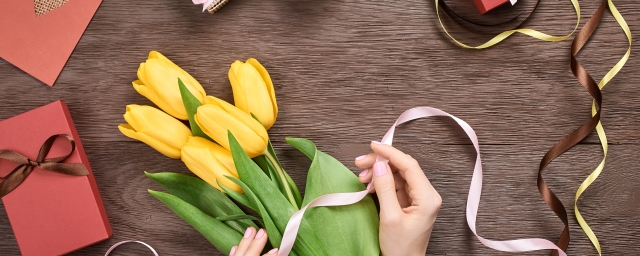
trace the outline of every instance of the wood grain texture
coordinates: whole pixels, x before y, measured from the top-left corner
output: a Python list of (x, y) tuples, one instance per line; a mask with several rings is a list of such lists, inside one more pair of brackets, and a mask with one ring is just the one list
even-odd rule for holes
[[(172, 171), (189, 173), (180, 161), (168, 159), (142, 143), (133, 141), (117, 132), (127, 103), (152, 104), (134, 91), (130, 83), (136, 79), (136, 70), (150, 50), (159, 50), (198, 79), (209, 93), (229, 101), (233, 99), (226, 72), (234, 59), (258, 58), (272, 74), (281, 113), (270, 133), (283, 164), (298, 185), (304, 185), (309, 160), (282, 142), (285, 136), (304, 137), (315, 141), (321, 149), (353, 168), (353, 158), (367, 152), (367, 141), (379, 140), (400, 113), (413, 106), (438, 107), (467, 121), (477, 132), (483, 152), (485, 179), (478, 220), (478, 233), (489, 239), (540, 237), (556, 240), (563, 226), (543, 202), (535, 187), (536, 167), (546, 150), (589, 118), (591, 99), (569, 70), (569, 41), (548, 44), (519, 34), (486, 51), (464, 50), (451, 42), (438, 25), (432, 0), (386, 1), (232, 0), (216, 14), (199, 13), (200, 7), (186, 0), (134, 1), (114, 0), (104, 1), (53, 88), (44, 85), (6, 62), (0, 60), (0, 121), (58, 99), (66, 100), (97, 179), (114, 232), (114, 238), (81, 250), (71, 255), (101, 255), (116, 241), (139, 238), (155, 247), (161, 255), (221, 255), (199, 234), (147, 193), (146, 189), (161, 189), (143, 175), (143, 171)], [(604, 89), (603, 122), (611, 145), (606, 170), (578, 202), (584, 216), (597, 234), (606, 255), (634, 255), (640, 248), (636, 242), (640, 237), (640, 195), (637, 153), (640, 149), (640, 104), (636, 84), (640, 79), (637, 47), (624, 70)], [(475, 154), (463, 132), (446, 118), (417, 121), (398, 129), (396, 145), (419, 160), (444, 202), (433, 232), (427, 255), (506, 255), (482, 246), (467, 227), (464, 211)], [(595, 134), (552, 163), (543, 175), (549, 185), (567, 207), (571, 207), (576, 188), (600, 161), (602, 153)], [(610, 14), (606, 14), (599, 29), (578, 58), (597, 81), (626, 52), (626, 38)], [(555, 35), (570, 33), (576, 19), (570, 1), (543, 1), (526, 26)], [(592, 255), (596, 253), (570, 212), (572, 240), (569, 255)], [(2, 205), (0, 209), (1, 255), (20, 255)], [(640, 24), (640, 8), (634, 0), (614, 1), (634, 32)], [(143, 246), (126, 244), (111, 255), (150, 255)], [(597, 0), (582, 0), (583, 25), (601, 2)], [(472, 44), (487, 37), (469, 35), (452, 26), (453, 34)], [(498, 13), (511, 16), (527, 8), (503, 8)], [(473, 18), (500, 22), (502, 14)], [(456, 11), (466, 15), (476, 11), (461, 5)], [(547, 255), (545, 251), (522, 255)], [(530, 0), (521, 0), (522, 4), (531, 7)]]

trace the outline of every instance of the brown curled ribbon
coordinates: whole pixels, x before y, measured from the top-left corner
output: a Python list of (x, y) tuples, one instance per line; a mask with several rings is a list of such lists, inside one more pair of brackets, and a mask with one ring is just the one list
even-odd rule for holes
[[(602, 94), (596, 82), (588, 73), (576, 59), (577, 54), (588, 41), (599, 24), (606, 8), (607, 4), (607, 0), (603, 0), (602, 4), (575, 37), (572, 43), (571, 50), (571, 69), (574, 75), (577, 79), (593, 98), (596, 104), (597, 112), (593, 115), (589, 121), (565, 137), (551, 148), (548, 151), (541, 160), (537, 180), (538, 188), (544, 200), (564, 224), (564, 229), (556, 244), (566, 252), (570, 239), (568, 220), (566, 209), (562, 203), (557, 197), (548, 187), (542, 177), (542, 171), (550, 162), (570, 149), (590, 134), (595, 128), (600, 120), (602, 101)], [(557, 256), (558, 252), (554, 250), (550, 255)]]
[[(58, 134), (50, 137), (44, 142), (35, 161), (33, 161), (21, 154), (15, 151), (9, 150), (0, 150), (0, 159), (6, 160), (20, 164), (9, 175), (0, 178), (4, 178), (4, 181), (0, 182), (0, 198), (3, 197), (12, 191), (22, 183), (31, 173), (36, 168), (51, 171), (58, 173), (77, 176), (85, 176), (89, 175), (89, 172), (83, 164), (75, 163), (61, 163), (73, 153), (75, 149), (75, 142), (71, 136), (64, 134)], [(45, 159), (55, 141), (59, 137), (63, 137), (67, 139), (71, 146), (71, 149), (69, 153), (63, 156)]]

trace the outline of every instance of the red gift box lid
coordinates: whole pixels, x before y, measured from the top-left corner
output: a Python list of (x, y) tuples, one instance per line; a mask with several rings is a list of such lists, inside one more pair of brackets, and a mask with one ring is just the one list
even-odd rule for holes
[(480, 14), (483, 14), (496, 8), (499, 6), (509, 2), (515, 3), (515, 1), (505, 0), (473, 0), (475, 5), (477, 9)]
[[(89, 170), (90, 176), (74, 176), (56, 173), (36, 168), (17, 188), (2, 198), (2, 200), (22, 255), (29, 256), (63, 255), (109, 238), (112, 232), (94, 177), (66, 104), (61, 101), (57, 101), (0, 122), (0, 149), (13, 150), (33, 160), (37, 157), (40, 148), (46, 139), (55, 134), (69, 134), (75, 139), (76, 149), (64, 163), (82, 163)], [(70, 149), (69, 144), (61, 140), (55, 142), (47, 158), (65, 155)], [(0, 177), (4, 177), (18, 165), (5, 160), (0, 160)]]

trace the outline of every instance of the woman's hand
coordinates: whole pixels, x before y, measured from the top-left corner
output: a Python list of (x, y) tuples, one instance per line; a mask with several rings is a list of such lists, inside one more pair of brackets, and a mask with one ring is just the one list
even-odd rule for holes
[[(256, 232), (255, 228), (249, 227), (245, 232), (243, 237), (238, 246), (234, 246), (231, 250), (229, 256), (259, 256), (263, 250), (268, 240), (267, 235), (264, 229), (261, 229)], [(263, 256), (273, 256), (277, 255), (277, 249), (273, 249)]]
[[(380, 203), (380, 222), (379, 239), (382, 255), (387, 256), (404, 256), (425, 255), (434, 222), (441, 205), (441, 197), (429, 182), (416, 160), (391, 146), (382, 144), (378, 142), (371, 142), (373, 153), (356, 158), (355, 165), (366, 170), (359, 174), (359, 180), (364, 183), (372, 182)], [(377, 156), (388, 160), (388, 164), (384, 161), (377, 161)]]

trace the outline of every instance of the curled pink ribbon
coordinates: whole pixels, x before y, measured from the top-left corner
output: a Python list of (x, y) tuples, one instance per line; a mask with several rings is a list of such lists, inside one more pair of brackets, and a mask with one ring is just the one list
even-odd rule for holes
[(111, 247), (108, 250), (105, 254), (105, 256), (109, 256), (110, 253), (117, 247), (123, 244), (128, 243), (138, 243), (143, 245), (150, 249), (154, 254), (155, 256), (159, 256), (159, 255), (153, 247), (146, 243), (141, 241), (129, 240), (125, 241), (122, 241), (115, 244)]
[[(471, 140), (477, 153), (477, 157), (469, 191), (466, 212), (468, 225), (480, 242), (489, 247), (496, 250), (508, 252), (521, 252), (548, 249), (556, 250), (560, 256), (566, 256), (566, 253), (552, 242), (548, 240), (540, 238), (518, 239), (514, 240), (498, 241), (486, 239), (478, 235), (476, 229), (476, 222), (482, 187), (482, 166), (479, 145), (477, 137), (473, 129), (464, 121), (439, 109), (428, 107), (417, 107), (408, 110), (403, 113), (385, 135), (381, 142), (388, 145), (392, 145), (393, 136), (396, 126), (416, 119), (435, 116), (448, 116), (455, 120), (463, 129)], [(358, 192), (346, 193), (337, 193), (324, 195), (317, 198), (299, 210), (292, 216), (287, 224), (278, 253), (278, 256), (288, 255), (291, 250), (296, 239), (297, 233), (303, 216), (307, 208), (323, 206), (340, 206), (353, 204), (358, 202), (364, 198), (374, 186), (369, 186), (368, 190)]]
[(193, 4), (199, 5), (197, 4), (203, 4), (203, 13), (207, 8), (207, 7), (211, 5), (212, 4), (214, 0), (192, 0)]

